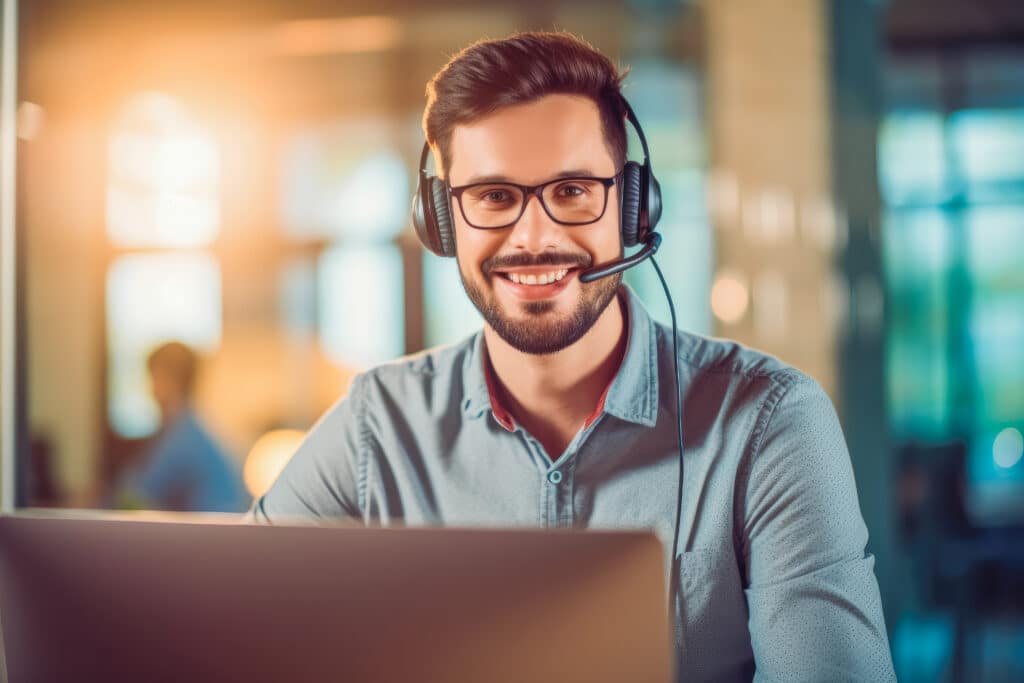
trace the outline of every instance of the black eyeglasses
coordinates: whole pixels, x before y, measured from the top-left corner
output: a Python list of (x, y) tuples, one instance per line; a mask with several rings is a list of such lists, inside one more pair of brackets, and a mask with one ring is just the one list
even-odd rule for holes
[(462, 215), (469, 225), (478, 229), (498, 229), (512, 226), (520, 219), (531, 196), (537, 196), (547, 215), (557, 223), (565, 225), (584, 225), (596, 222), (602, 218), (606, 209), (609, 190), (618, 180), (622, 173), (607, 178), (591, 177), (558, 178), (535, 186), (529, 186), (503, 182), (486, 182), (454, 187), (449, 186), (449, 191), (459, 204)]

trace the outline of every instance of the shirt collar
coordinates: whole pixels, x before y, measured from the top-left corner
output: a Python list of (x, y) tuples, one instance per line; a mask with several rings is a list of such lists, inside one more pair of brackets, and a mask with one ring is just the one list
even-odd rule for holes
[[(658, 406), (658, 364), (656, 340), (653, 321), (638, 298), (627, 285), (622, 285), (619, 296), (625, 301), (627, 344), (619, 369), (599, 400), (594, 412), (584, 426), (588, 426), (604, 412), (624, 420), (647, 426), (655, 426)], [(479, 418), (489, 411), (501, 426), (510, 431), (515, 427), (512, 417), (499, 401), (481, 330), (472, 342), (472, 352), (467, 355), (464, 367), (465, 387), (463, 410), (468, 417)]]
[(482, 367), (488, 394), (488, 401), (492, 412), (498, 423), (508, 431), (514, 431), (515, 427), (514, 419), (501, 401), (493, 368), (486, 354), (482, 359)]
[(658, 349), (654, 323), (641, 302), (629, 286), (624, 284), (620, 290), (626, 304), (628, 332), (627, 346), (620, 367), (606, 393), (604, 412), (626, 421), (653, 427), (657, 421), (659, 388), (658, 381)]
[(486, 375), (484, 371), (485, 364), (489, 362), (485, 349), (483, 330), (476, 332), (473, 338), (470, 352), (466, 355), (463, 366), (464, 388), (464, 397), (462, 403), (463, 413), (470, 418), (479, 418), (491, 409), (490, 396), (487, 385)]

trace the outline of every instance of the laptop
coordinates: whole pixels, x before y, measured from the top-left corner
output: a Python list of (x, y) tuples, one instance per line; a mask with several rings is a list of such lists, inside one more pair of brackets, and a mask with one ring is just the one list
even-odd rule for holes
[(76, 518), (24, 513), (0, 518), (0, 627), (8, 681), (334, 681), (381, 682), (670, 681), (672, 667), (661, 544), (651, 532), (448, 528), (372, 528), (345, 526), (255, 526), (176, 515), (173, 520), (117, 517)]

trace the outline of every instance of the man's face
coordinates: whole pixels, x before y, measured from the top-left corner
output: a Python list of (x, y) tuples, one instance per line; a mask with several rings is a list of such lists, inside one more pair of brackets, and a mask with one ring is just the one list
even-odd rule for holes
[[(523, 353), (550, 354), (574, 344), (590, 329), (614, 297), (621, 281), (620, 273), (584, 285), (577, 279), (580, 270), (618, 258), (622, 250), (619, 228), (619, 196), (617, 184), (609, 188), (606, 210), (598, 221), (585, 225), (560, 225), (547, 214), (536, 196), (530, 197), (521, 218), (507, 229), (483, 230), (469, 226), (456, 200), (452, 207), (460, 274), (467, 293), (487, 322), (503, 340)], [(606, 147), (597, 104), (586, 98), (564, 95), (550, 95), (531, 103), (503, 108), (475, 122), (454, 127), (450, 146), (452, 162), (447, 181), (454, 187), (495, 180), (532, 186), (567, 175), (609, 177), (620, 172)]]

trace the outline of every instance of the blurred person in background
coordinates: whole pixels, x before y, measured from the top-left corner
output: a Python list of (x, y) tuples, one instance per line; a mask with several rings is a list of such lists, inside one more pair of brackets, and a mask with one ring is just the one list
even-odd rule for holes
[[(419, 237), (432, 252), (457, 259), (464, 289), (485, 320), (484, 330), (462, 342), (380, 366), (357, 376), (348, 395), (320, 420), (269, 491), (251, 509), (255, 521), (348, 517), (376, 523), (654, 529), (667, 547), (679, 680), (895, 681), (877, 584), (846, 445), (831, 401), (813, 379), (769, 356), (727, 341), (678, 333), (652, 319), (636, 295), (621, 282), (624, 249), (653, 229), (650, 168), (626, 161), (626, 103), (620, 90), (623, 76), (609, 59), (576, 37), (559, 33), (529, 33), (471, 45), (453, 58), (430, 82), (423, 126), (439, 172), (435, 178), (422, 169), (415, 221)], [(622, 268), (584, 283), (581, 272), (617, 262)], [(683, 414), (677, 413), (677, 391), (683, 394)]]
[(244, 489), (238, 466), (206, 430), (195, 411), (193, 397), (199, 359), (192, 349), (180, 342), (169, 342), (155, 349), (147, 359), (153, 397), (160, 410), (160, 428), (136, 465), (122, 478), (115, 500), (115, 507), (183, 511), (238, 512), (244, 510), (249, 501)]

